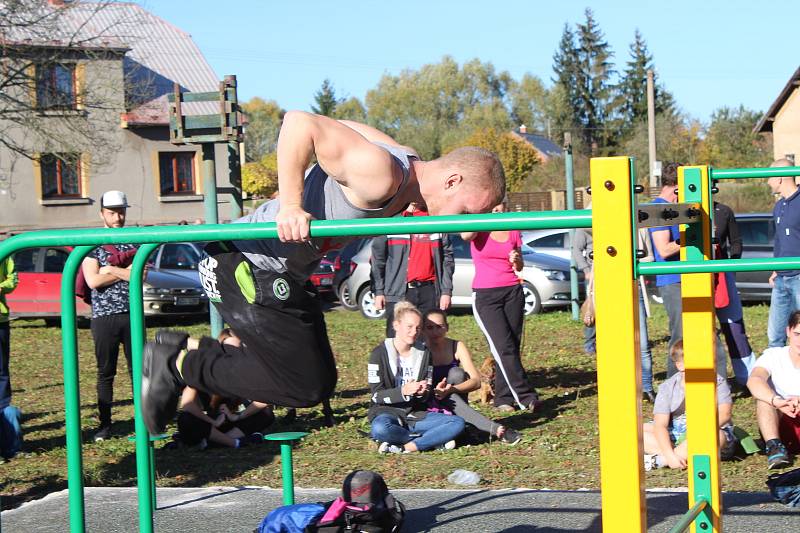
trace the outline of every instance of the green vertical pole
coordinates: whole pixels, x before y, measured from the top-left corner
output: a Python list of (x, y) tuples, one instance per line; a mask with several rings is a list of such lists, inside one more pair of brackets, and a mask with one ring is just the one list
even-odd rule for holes
[(154, 488), (153, 471), (151, 463), (151, 446), (148, 431), (144, 423), (141, 410), (141, 391), (142, 365), (145, 331), (143, 300), (143, 273), (146, 262), (151, 253), (157, 248), (160, 244), (143, 244), (135, 255), (132, 266), (129, 283), (129, 300), (131, 335), (133, 386), (133, 395), (135, 416), (137, 480), (139, 516), (139, 533), (153, 533)]
[[(571, 137), (570, 133), (565, 133), (564, 146), (565, 169), (566, 181), (567, 210), (575, 210), (575, 199), (574, 178), (573, 159)], [(579, 320), (579, 294), (578, 279), (579, 275), (575, 259), (570, 255), (570, 280), (571, 302), (572, 320)], [(574, 242), (576, 230), (574, 228), (569, 230), (570, 238), (570, 243)]]
[(237, 80), (235, 75), (226, 75), (224, 81), (226, 96), (226, 101), (230, 104), (229, 115), (231, 121), (237, 121), (233, 125), (233, 138), (227, 143), (228, 153), (229, 181), (232, 187), (231, 198), (231, 218), (235, 220), (243, 215), (243, 209), (241, 187), (241, 167), (239, 135), (240, 130), (239, 121), (239, 110), (237, 88)]
[(78, 246), (70, 254), (63, 269), (61, 288), (61, 318), (64, 383), (66, 438), (67, 454), (67, 472), (70, 528), (71, 533), (83, 533), (85, 529), (85, 515), (80, 414), (80, 402), (76, 310), (75, 299), (75, 278), (84, 258), (93, 250), (95, 246)]
[(292, 455), (292, 443), (290, 441), (280, 443), (281, 451), (282, 477), (283, 485), (283, 505), (293, 505), (295, 501), (294, 490)]
[[(215, 161), (215, 143), (202, 143), (203, 169), (204, 191), (204, 200), (205, 224), (218, 224), (218, 218), (217, 191)], [(222, 330), (222, 321), (221, 317), (214, 306), (209, 303), (209, 314), (211, 329), (211, 337), (216, 338)]]

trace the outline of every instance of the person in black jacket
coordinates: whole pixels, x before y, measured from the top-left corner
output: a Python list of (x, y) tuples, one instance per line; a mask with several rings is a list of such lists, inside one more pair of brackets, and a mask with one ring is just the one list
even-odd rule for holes
[[(715, 309), (725, 339), (736, 381), (745, 391), (749, 375), (755, 364), (756, 358), (746, 333), (741, 302), (736, 284), (735, 274), (731, 272), (717, 275), (724, 278), (724, 289), (717, 284), (717, 291), (727, 290), (728, 304)], [(718, 202), (714, 202), (714, 219), (715, 236), (718, 241), (718, 248), (715, 255), (716, 259), (739, 259), (742, 254), (742, 241), (735, 218), (733, 210), (728, 206)]]
[(423, 451), (439, 448), (451, 449), (455, 447), (455, 439), (464, 429), (465, 423), (463, 419), (455, 415), (443, 412), (428, 412), (428, 399), (430, 394), (433, 369), (429, 350), (416, 344), (421, 328), (422, 316), (418, 309), (408, 302), (399, 302), (395, 307), (394, 327), (397, 336), (385, 340), (372, 351), (368, 365), (368, 381), (372, 395), (368, 416), (371, 426), (371, 437), (380, 442), (379, 453), (397, 453)]

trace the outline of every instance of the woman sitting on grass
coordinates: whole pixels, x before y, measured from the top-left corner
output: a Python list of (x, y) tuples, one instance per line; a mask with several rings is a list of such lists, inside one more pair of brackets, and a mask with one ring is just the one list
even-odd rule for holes
[(479, 389), (481, 384), (478, 371), (474, 365), (470, 352), (465, 343), (447, 337), (449, 328), (445, 313), (437, 309), (425, 312), (423, 336), (427, 347), (431, 353), (433, 369), (433, 382), (435, 386), (430, 403), (433, 409), (451, 412), (464, 419), (466, 423), (508, 444), (517, 444), (521, 439), (520, 433), (515, 430), (495, 423), (468, 405), (468, 393)]
[[(185, 387), (180, 400), (181, 411), (178, 416), (178, 433), (181, 441), (188, 446), (200, 445), (204, 449), (209, 442), (225, 447), (238, 448), (249, 442), (261, 442), (264, 430), (275, 421), (275, 417), (271, 407), (261, 402), (250, 402), (243, 410), (239, 411), (242, 401), (238, 399), (226, 399), (216, 395), (211, 398), (191, 387)], [(218, 338), (224, 349), (238, 349), (241, 345), (240, 339), (233, 334), (230, 329), (224, 329)]]
[(395, 305), (393, 326), (395, 331), (395, 338), (388, 338), (374, 349), (370, 355), (368, 367), (368, 381), (372, 395), (368, 418), (371, 424), (371, 436), (380, 443), (379, 453), (404, 453), (429, 450), (438, 448), (451, 449), (455, 447), (455, 439), (464, 429), (464, 420), (458, 416), (442, 412), (427, 412), (433, 371), (430, 352), (423, 347), (415, 344), (419, 335), (422, 319), (420, 311), (411, 303), (403, 301)]

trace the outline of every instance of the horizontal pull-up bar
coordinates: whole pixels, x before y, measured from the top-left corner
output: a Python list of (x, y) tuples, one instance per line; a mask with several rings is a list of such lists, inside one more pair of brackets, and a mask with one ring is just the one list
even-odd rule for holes
[(637, 269), (639, 275), (687, 274), (692, 273), (737, 272), (748, 272), (778, 270), (791, 270), (800, 269), (800, 257), (783, 257), (778, 258), (731, 259), (702, 261), (675, 261), (639, 263)]
[[(393, 233), (449, 233), (481, 231), (588, 228), (592, 225), (591, 210), (567, 210), (543, 212), (517, 212), (488, 214), (382, 218), (349, 220), (320, 220), (311, 222), (311, 236), (318, 237), (383, 235)], [(198, 241), (242, 240), (277, 238), (276, 223), (259, 223), (255, 224), (226, 224), (187, 226), (153, 226), (110, 229), (106, 228), (34, 231), (16, 235), (0, 243), (0, 261), (20, 249), (48, 246), (157, 243)]]
[(710, 178), (715, 180), (728, 179), (760, 178), (787, 177), (800, 176), (800, 167), (795, 166), (792, 167), (755, 168), (719, 169), (710, 169)]

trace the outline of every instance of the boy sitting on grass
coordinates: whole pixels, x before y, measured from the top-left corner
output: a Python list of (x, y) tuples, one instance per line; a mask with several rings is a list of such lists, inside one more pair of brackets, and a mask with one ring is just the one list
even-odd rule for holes
[[(685, 408), (685, 372), (683, 344), (682, 339), (671, 348), (670, 355), (678, 371), (659, 387), (653, 409), (654, 419), (653, 423), (645, 423), (643, 427), (644, 434), (645, 470), (666, 466), (677, 469), (684, 469), (687, 465), (686, 419)], [(726, 380), (717, 374), (717, 394), (720, 452), (723, 459), (732, 457), (735, 446), (731, 419), (732, 409), (732, 400), (730, 390)]]

